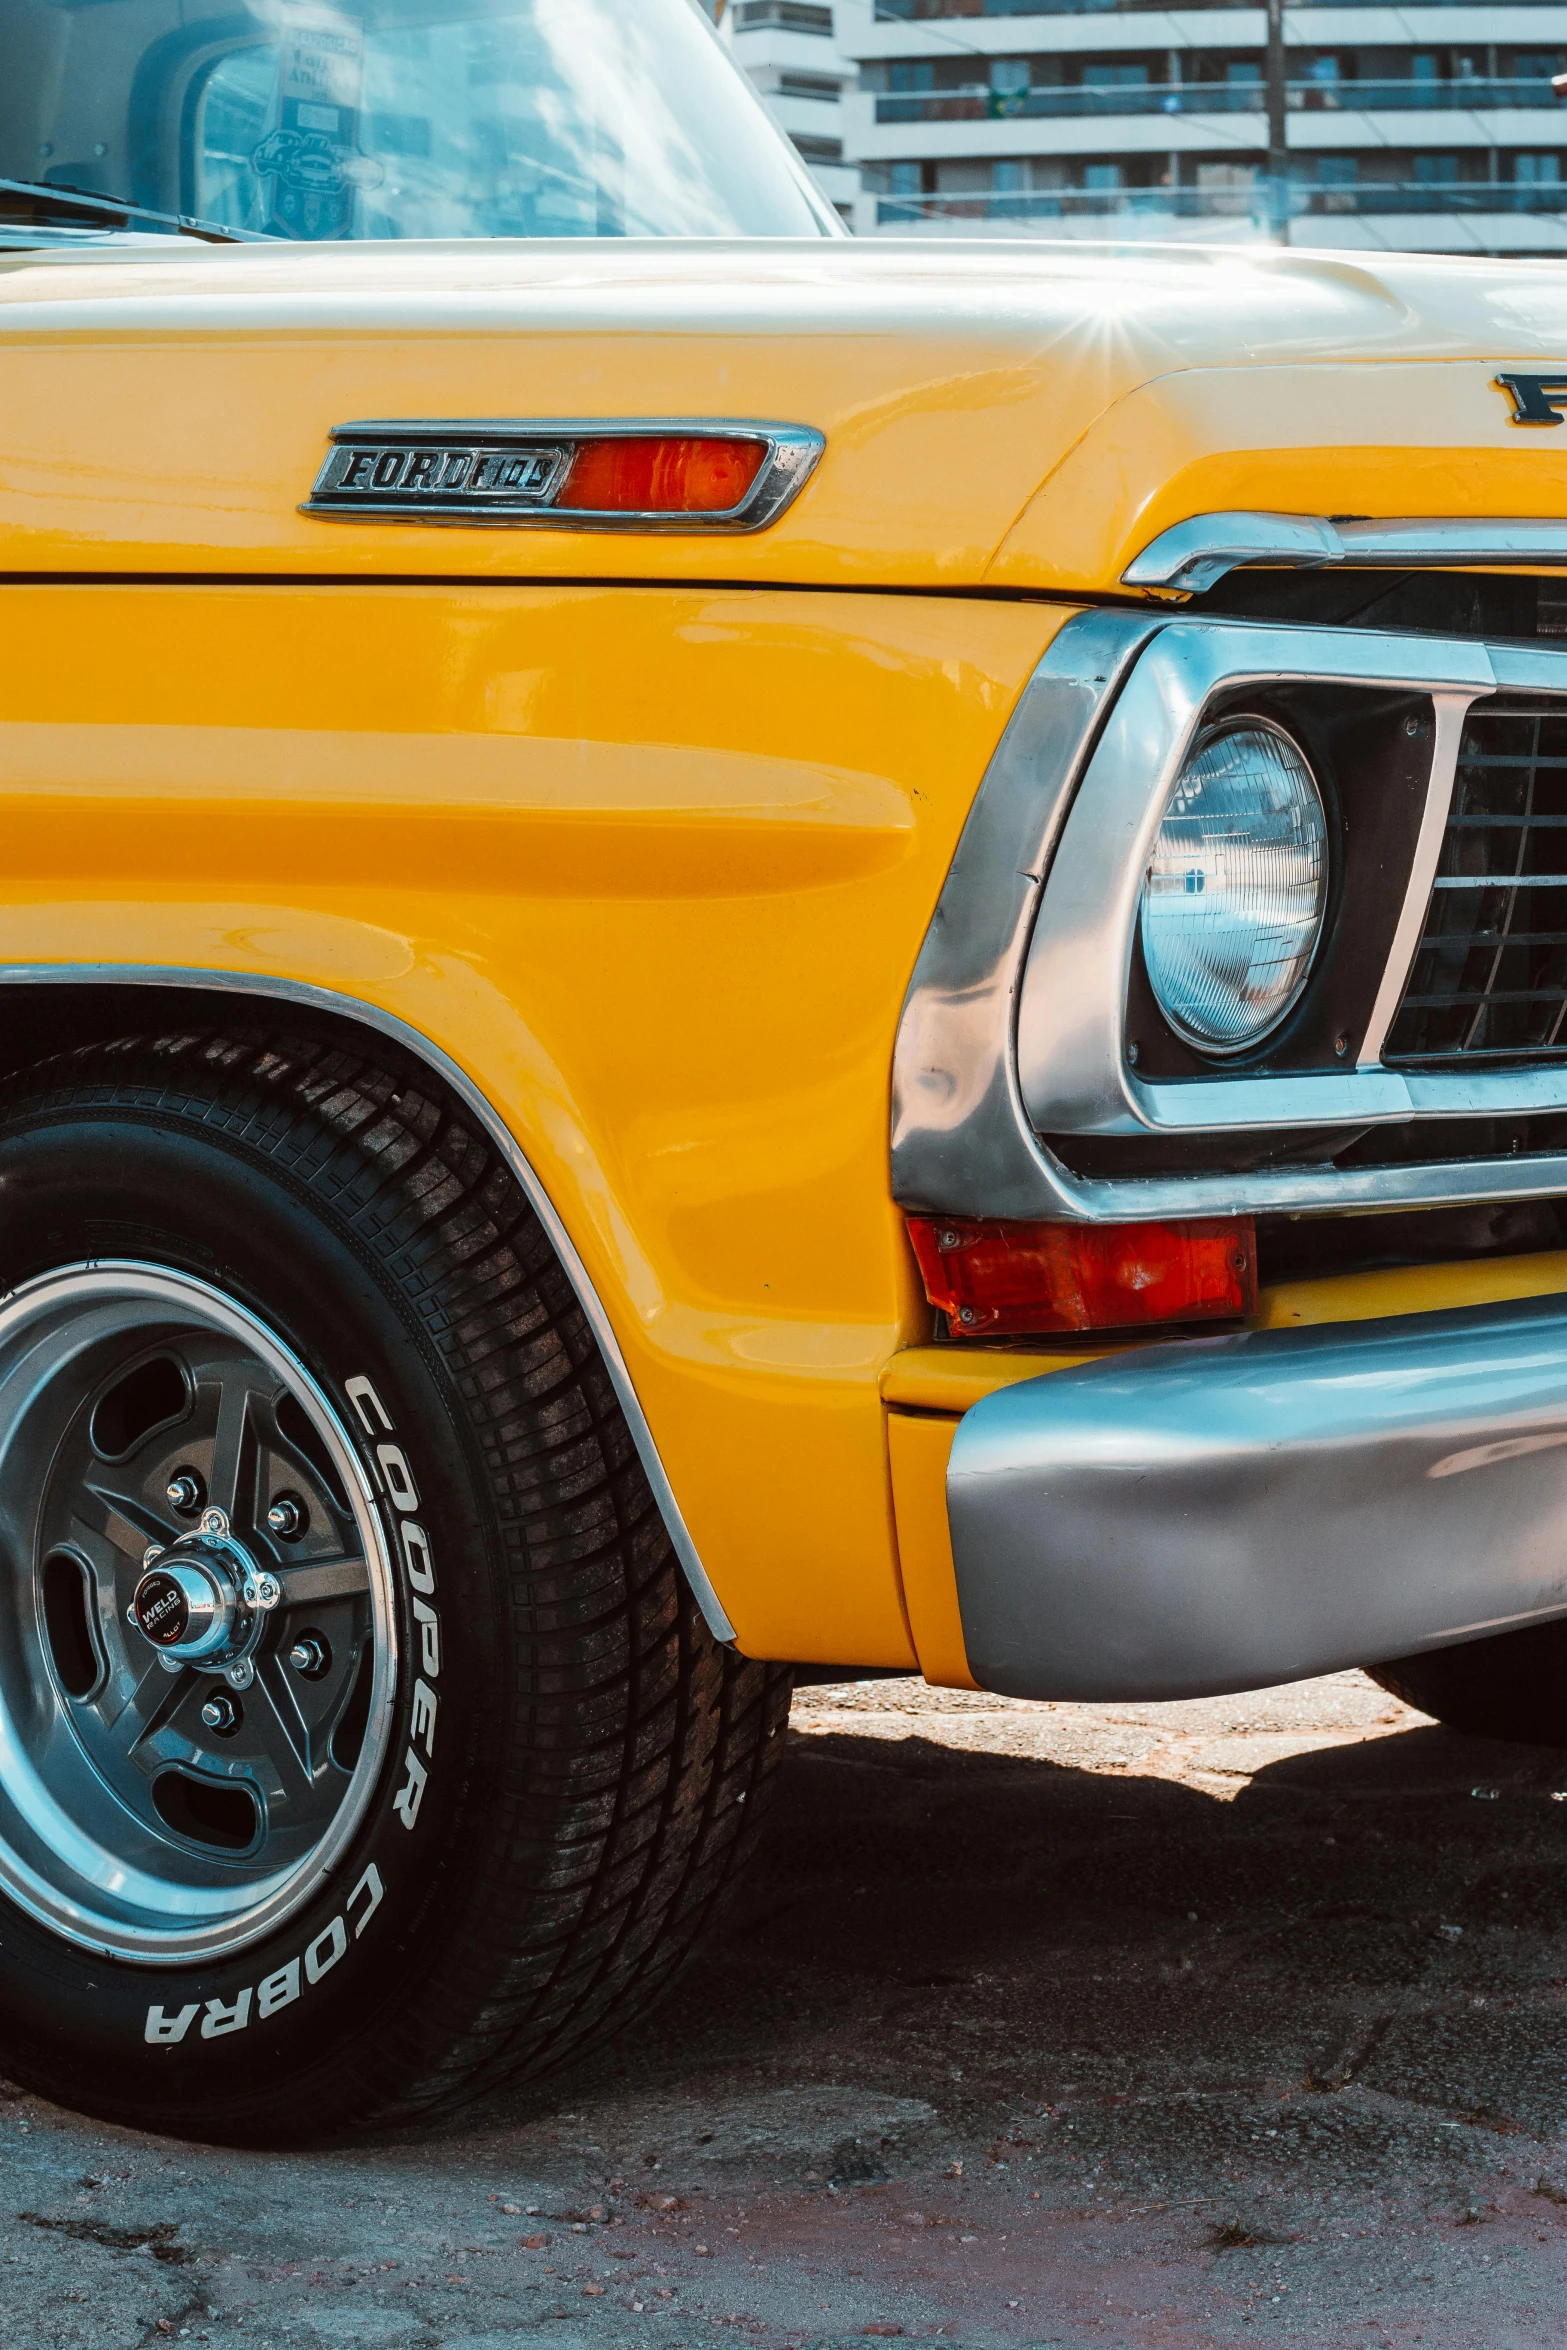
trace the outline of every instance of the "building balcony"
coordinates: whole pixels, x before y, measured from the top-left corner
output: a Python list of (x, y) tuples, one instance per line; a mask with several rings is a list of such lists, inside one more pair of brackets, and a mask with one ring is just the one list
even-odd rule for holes
[[(1053, 7), (1034, 0), (1026, 11), (961, 17), (961, 43), (983, 72), (983, 60), (1024, 54), (1134, 52), (1155, 48), (1227, 50), (1261, 49), (1266, 37), (1266, 10), (1243, 0), (1210, 0), (1202, 7), (1169, 6), (1166, 0), (1055, 0)], [(1453, 44), (1559, 46), (1567, 39), (1567, 7), (1559, 0), (1417, 0), (1406, 6), (1335, 4), (1335, 0), (1291, 0), (1285, 11), (1285, 42), (1292, 47), (1441, 47)], [(872, 0), (835, 0), (838, 42), (841, 51), (862, 63), (914, 59), (952, 59), (955, 28), (952, 19), (910, 15), (894, 18), (873, 12)]]
[[(1025, 93), (1002, 95), (989, 91), (877, 95), (873, 104), (876, 125), (1060, 119), (1120, 116), (1258, 114), (1264, 107), (1261, 80), (1244, 81), (1138, 85), (1121, 83), (1035, 88)], [(1292, 83), (1287, 89), (1287, 108), (1300, 112), (1356, 111), (1468, 112), (1538, 107), (1555, 113), (1557, 106), (1549, 79), (1512, 80), (1475, 78), (1443, 82), (1403, 79)], [(1561, 128), (1567, 136), (1567, 115), (1560, 116)]]
[(1306, 245), (1320, 240), (1311, 232), (1315, 223), (1356, 217), (1371, 222), (1395, 217), (1485, 220), (1549, 217), (1567, 234), (1567, 182), (1432, 181), (1332, 186), (1289, 183), (1280, 191), (1259, 172), (1254, 186), (1213, 189), (1131, 187), (873, 197), (876, 228), (924, 233), (940, 227), (964, 233), (1002, 226), (1021, 234), (1097, 236), (1129, 224), (1139, 236), (1194, 222), (1200, 235), (1216, 225), (1263, 238), (1282, 223), (1306, 225), (1307, 233), (1293, 240)]
[[(956, 20), (1038, 19), (1061, 14), (1120, 14), (1130, 9), (1180, 15), (1196, 12), (1171, 7), (1171, 0), (1050, 0), (1050, 6), (1041, 6), (1041, 0), (875, 0), (871, 20), (878, 25), (908, 25)], [(1418, 14), (1423, 15), (1428, 9), (1450, 7), (1509, 14), (1516, 8), (1559, 6), (1559, 0), (1491, 0), (1491, 7), (1483, 0), (1419, 0)], [(1201, 0), (1201, 12), (1254, 8), (1257, 0)], [(1332, 6), (1335, 0), (1291, 0), (1291, 9), (1319, 5)], [(1396, 10), (1377, 11), (1393, 16), (1403, 13)]]

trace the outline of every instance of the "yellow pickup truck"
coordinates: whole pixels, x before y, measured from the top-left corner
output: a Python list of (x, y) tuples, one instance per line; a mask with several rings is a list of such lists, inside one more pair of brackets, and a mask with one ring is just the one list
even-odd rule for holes
[(1543, 265), (846, 238), (689, 0), (0, 0), (0, 2062), (39, 2090), (126, 2121), (263, 2144), (431, 2113), (636, 2020), (690, 1950), (755, 1835), (795, 1676), (900, 1673), (1027, 1698), (1148, 1699), (1253, 1687), (1359, 1663), (1448, 1721), (1567, 1743), (1567, 287)]

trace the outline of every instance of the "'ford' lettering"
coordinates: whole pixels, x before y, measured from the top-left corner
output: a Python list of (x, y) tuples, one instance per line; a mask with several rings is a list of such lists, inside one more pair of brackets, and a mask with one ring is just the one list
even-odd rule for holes
[(334, 433), (335, 444), (303, 509), (306, 513), (448, 520), (506, 520), (539, 513), (556, 502), (576, 450), (573, 441), (497, 431), (487, 445), (477, 434), (465, 444), (437, 437), (438, 428), (417, 428), (398, 438), (385, 428), (349, 426)]

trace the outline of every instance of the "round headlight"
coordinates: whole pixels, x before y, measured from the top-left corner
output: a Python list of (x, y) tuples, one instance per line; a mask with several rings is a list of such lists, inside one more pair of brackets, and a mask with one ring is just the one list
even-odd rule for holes
[(1287, 734), (1264, 719), (1248, 718), (1214, 726), (1198, 739), (1171, 793), (1147, 868), (1141, 904), (1141, 938), (1148, 978), (1163, 1014), (1178, 1034), (1209, 1053), (1237, 1052), (1257, 1043), (1282, 1022), (1305, 986), (1321, 930), (1328, 886), (1327, 829), (1320, 794), (1307, 760)]

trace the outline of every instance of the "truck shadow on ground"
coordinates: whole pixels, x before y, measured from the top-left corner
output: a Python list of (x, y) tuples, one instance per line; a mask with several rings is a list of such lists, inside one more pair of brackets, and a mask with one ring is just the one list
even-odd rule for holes
[(1319, 2164), (1368, 2188), (1473, 2162), (1476, 2138), (1554, 2141), (1567, 2130), (1567, 1754), (1479, 1741), (1430, 1726), (1291, 1756), (1259, 1771), (1231, 1799), (1167, 1777), (1084, 1769), (1014, 1754), (963, 1751), (922, 1736), (819, 1735), (796, 1739), (757, 1863), (724, 1932), (640, 2039), (574, 2078), (576, 2095), (724, 2102), (788, 2081), (844, 2082), (908, 2108), (899, 2144), (946, 2145), (998, 2164), (1027, 2160), (1035, 2177), (1093, 2174), (1119, 2194), (1174, 2196), (1238, 2171)]

